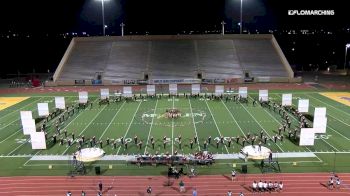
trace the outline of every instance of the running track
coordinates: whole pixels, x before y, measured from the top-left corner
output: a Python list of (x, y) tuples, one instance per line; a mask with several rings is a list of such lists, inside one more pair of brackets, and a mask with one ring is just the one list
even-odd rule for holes
[[(166, 186), (168, 182), (167, 178), (163, 176), (79, 176), (72, 177), (66, 176), (49, 177), (43, 176), (4, 177), (0, 177), (0, 195), (22, 196), (26, 195), (30, 196), (37, 195), (48, 195), (52, 196), (57, 195), (64, 196), (68, 190), (71, 191), (73, 196), (80, 195), (82, 189), (89, 195), (96, 195), (98, 182), (101, 180), (103, 184), (103, 196), (107, 195), (130, 196), (134, 195), (138, 196), (145, 195), (146, 189), (149, 184), (153, 190), (152, 195), (166, 196), (185, 195), (192, 195), (192, 188), (196, 186), (199, 196), (210, 195), (214, 196), (219, 195), (224, 196), (230, 189), (235, 196), (242, 191), (246, 195), (254, 195), (250, 190), (251, 183), (255, 180), (280, 181), (284, 182), (284, 190), (279, 193), (273, 192), (270, 194), (279, 195), (296, 195), (300, 196), (331, 195), (350, 195), (350, 179), (350, 173), (346, 173), (338, 174), (343, 183), (340, 190), (328, 190), (325, 185), (329, 178), (330, 173), (295, 173), (293, 174), (255, 174), (239, 175), (235, 182), (231, 182), (230, 176), (216, 175), (200, 176), (192, 178), (186, 176), (181, 178), (185, 182), (186, 192), (182, 194), (179, 193), (178, 185), (179, 180), (170, 179), (170, 186)], [(255, 195), (264, 195), (260, 194), (255, 193)]]

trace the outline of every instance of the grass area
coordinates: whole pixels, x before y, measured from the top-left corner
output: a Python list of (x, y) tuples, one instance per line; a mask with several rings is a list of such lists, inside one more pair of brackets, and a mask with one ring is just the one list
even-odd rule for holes
[[(248, 133), (259, 135), (261, 130), (270, 138), (278, 133), (278, 127), (281, 126), (282, 119), (278, 112), (256, 105), (252, 106), (252, 100), (258, 97), (257, 92), (249, 92), (249, 104), (220, 100), (210, 100), (190, 98), (164, 96), (160, 99), (149, 99), (134, 101), (123, 101), (101, 106), (97, 105), (98, 95), (90, 92), (90, 101), (94, 101), (93, 108), (88, 107), (71, 116), (60, 127), (67, 130), (69, 138), (73, 132), (76, 138), (83, 135), (87, 138), (95, 136), (97, 140), (103, 140), (103, 149), (107, 155), (124, 155), (149, 153), (154, 154), (155, 152), (172, 154), (176, 151), (181, 154), (193, 153), (204, 149), (203, 143), (210, 135), (214, 141), (219, 136), (230, 137), (242, 136)], [(314, 152), (317, 157), (285, 158), (279, 158), (282, 172), (309, 172), (350, 171), (349, 163), (350, 159), (350, 107), (311, 91), (291, 91), (293, 95), (293, 104), (297, 105), (298, 98), (310, 99), (309, 113), (313, 115), (314, 107), (327, 107), (327, 116), (328, 120), (327, 133), (322, 135), (317, 135), (314, 146), (306, 147), (298, 146), (298, 142), (287, 138), (287, 133), (283, 141), (274, 142), (270, 139), (265, 146), (269, 148), (274, 152)], [(19, 111), (26, 110), (33, 111), (33, 117), (37, 119), (37, 102), (48, 102), (50, 108), (54, 109), (54, 97), (59, 93), (42, 95), (36, 94), (31, 95), (25, 94), (29, 98), (17, 104), (0, 111), (0, 165), (0, 175), (66, 175), (69, 169), (68, 161), (34, 161), (28, 160), (35, 155), (69, 155), (77, 151), (77, 144), (71, 146), (55, 144), (44, 150), (32, 150), (27, 136), (23, 136), (20, 122)], [(99, 161), (87, 166), (89, 175), (94, 175), (93, 166), (100, 165), (104, 175), (138, 175), (161, 174), (167, 169), (162, 166), (157, 167), (147, 166), (140, 168), (134, 165), (129, 165), (122, 161)], [(198, 166), (198, 172), (205, 174), (227, 174), (234, 162), (238, 171), (243, 160), (219, 160), (212, 166)], [(227, 154), (238, 153), (242, 146), (233, 142), (231, 146), (220, 145), (218, 149), (213, 141), (206, 150), (216, 154)], [(130, 142), (126, 150), (118, 141), (116, 150), (112, 145), (106, 145), (106, 139), (115, 139), (123, 137)], [(164, 117), (165, 110), (172, 108), (178, 108), (183, 116), (177, 119), (169, 119)], [(76, 94), (65, 92), (58, 95), (65, 96), (67, 105), (75, 104), (77, 99)], [(270, 91), (270, 99), (280, 104), (283, 91)], [(260, 172), (259, 163), (251, 161), (248, 164), (248, 173)], [(48, 124), (49, 137), (55, 133), (55, 119)], [(132, 142), (135, 135), (144, 142), (141, 149)], [(189, 143), (196, 135), (199, 142), (191, 149)], [(297, 119), (291, 117), (293, 130), (298, 124)], [(150, 136), (155, 138), (155, 149), (150, 143)], [(181, 148), (176, 138), (181, 134), (182, 138)], [(163, 141), (164, 135), (168, 141), (164, 150)], [(22, 96), (20, 94), (4, 96)], [(48, 165), (52, 165), (53, 169), (48, 169)], [(114, 169), (108, 169), (111, 164)]]

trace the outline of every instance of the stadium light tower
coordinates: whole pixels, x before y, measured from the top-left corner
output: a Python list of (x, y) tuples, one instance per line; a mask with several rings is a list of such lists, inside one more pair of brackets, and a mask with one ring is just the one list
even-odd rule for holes
[(108, 0), (99, 0), (97, 1), (101, 1), (102, 15), (102, 22), (103, 32), (103, 36), (105, 36), (105, 31), (107, 27), (107, 25), (105, 25), (105, 21), (104, 10), (104, 2), (106, 1), (110, 1)]
[(345, 56), (344, 60), (345, 58), (344, 63), (344, 71), (346, 69), (347, 59), (347, 51), (349, 47), (350, 49), (350, 43), (349, 43), (345, 45)]
[(125, 24), (123, 22), (120, 24), (121, 28), (121, 36), (124, 36), (124, 28)]
[(227, 24), (223, 21), (221, 22), (222, 28), (222, 35), (224, 35), (225, 29), (224, 25)]
[(243, 4), (243, 0), (240, 0), (240, 34), (242, 34), (242, 24), (243, 26), (242, 21), (242, 16)]

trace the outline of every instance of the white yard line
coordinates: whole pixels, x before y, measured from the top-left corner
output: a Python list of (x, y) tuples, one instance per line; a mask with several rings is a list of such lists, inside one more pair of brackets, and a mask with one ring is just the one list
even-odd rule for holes
[[(247, 112), (254, 120), (260, 127), (261, 128), (262, 128), (264, 132), (268, 135), (268, 137), (272, 139), (272, 138), (268, 133), (263, 127), (256, 119), (245, 107), (244, 105), (240, 103), (243, 107), (243, 110), (244, 108), (246, 112), (247, 110)], [(276, 143), (275, 143), (278, 148), (283, 152), (285, 151)]]
[[(269, 115), (281, 126), (283, 125), (276, 119), (277, 118), (273, 116), (263, 108), (262, 109)], [(322, 162), (322, 160), (316, 155), (314, 155), (318, 158), (316, 159), (320, 159), (318, 160)], [(306, 145), (305, 147), (306, 149), (311, 152), (311, 151)], [(295, 120), (296, 120), (294, 116), (292, 116)], [(250, 96), (248, 97), (253, 100)]]
[(40, 97), (39, 99), (32, 101), (24, 106), (9, 113), (8, 113), (5, 115), (1, 117), (0, 118), (1, 119), (11, 114), (24, 108), (28, 106), (29, 105), (33, 104), (33, 103), (42, 99), (44, 97)]
[[(99, 115), (106, 107), (108, 105), (105, 105), (103, 109), (101, 109), (89, 123), (79, 134), (78, 136), (82, 135), (82, 134), (92, 123)], [(67, 152), (70, 147), (69, 145), (64, 152), (61, 154), (63, 155)], [(74, 121), (72, 120), (66, 127), (68, 127), (68, 125), (72, 122)]]
[(101, 136), (99, 138), (100, 141), (108, 129), (112, 124), (112, 122), (113, 122), (120, 111), (122, 107), (123, 107), (126, 102), (124, 101), (123, 103), (115, 114), (110, 122), (103, 132)]
[[(198, 139), (198, 135), (195, 123), (194, 119), (193, 112), (191, 104), (190, 98), (188, 98), (190, 107), (191, 114), (194, 128), (196, 136)], [(199, 142), (197, 142), (199, 151), (201, 151)]]
[[(331, 127), (327, 125), (327, 127), (341, 136), (348, 140), (350, 140), (350, 139), (337, 131)], [(315, 108), (315, 106), (311, 104), (310, 105)], [(339, 119), (334, 118), (337, 120)], [(292, 104), (293, 105), (295, 106), (296, 105)]]
[[(206, 99), (205, 98), (205, 102), (207, 106), (207, 108), (208, 108), (211, 115), (213, 119), (215, 125), (220, 135), (221, 138), (222, 136), (222, 135), (217, 124), (213, 114), (208, 104)], [(227, 153), (228, 155), (229, 153), (228, 149), (226, 145), (224, 145), (226, 149)]]
[(322, 103), (327, 105), (335, 109), (336, 110), (337, 110), (349, 116), (350, 116), (350, 114), (342, 110), (340, 110), (340, 109), (333, 106), (325, 102), (324, 102), (321, 100), (313, 96), (307, 94), (303, 94), (305, 95), (312, 98), (317, 100)]
[(148, 147), (149, 140), (151, 133), (152, 128), (153, 126), (154, 118), (156, 113), (158, 101), (158, 100), (157, 98), (156, 105), (155, 106), (153, 115), (151, 123), (149, 130), (149, 133), (147, 139), (145, 148), (144, 153), (145, 155), (147, 151), (147, 145)]
[[(174, 118), (172, 118), (172, 140), (171, 138), (172, 142), (172, 154), (173, 156), (174, 148)], [(172, 98), (173, 100), (172, 109), (174, 109), (174, 95)]]
[[(31, 158), (27, 160), (23, 165), (24, 166), (28, 165), (27, 164), (31, 159)], [(38, 154), (41, 150), (39, 150), (39, 151), (32, 156), (32, 157)]]
[(221, 99), (221, 101), (229, 113), (231, 117), (237, 125), (240, 130), (244, 136), (245, 138), (246, 136), (244, 132), (236, 120), (231, 112), (223, 101)]
[[(334, 149), (338, 151), (339, 153), (339, 150), (332, 145), (328, 143), (328, 142), (321, 138), (322, 140), (323, 141), (333, 148)], [(293, 117), (291, 118), (293, 118), (298, 121), (293, 115), (289, 115)], [(293, 103), (291, 104), (295, 106)]]
[[(140, 106), (142, 102), (141, 100), (134, 114), (133, 115), (132, 120), (130, 122), (126, 132), (123, 137), (125, 138), (127, 135), (129, 131), (133, 121), (135, 117)], [(120, 145), (116, 154), (118, 155), (121, 147)]]

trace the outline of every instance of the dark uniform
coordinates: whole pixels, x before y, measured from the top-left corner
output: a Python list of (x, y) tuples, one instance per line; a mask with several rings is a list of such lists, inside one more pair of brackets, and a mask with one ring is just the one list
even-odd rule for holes
[(193, 149), (193, 140), (190, 140), (190, 148)]

